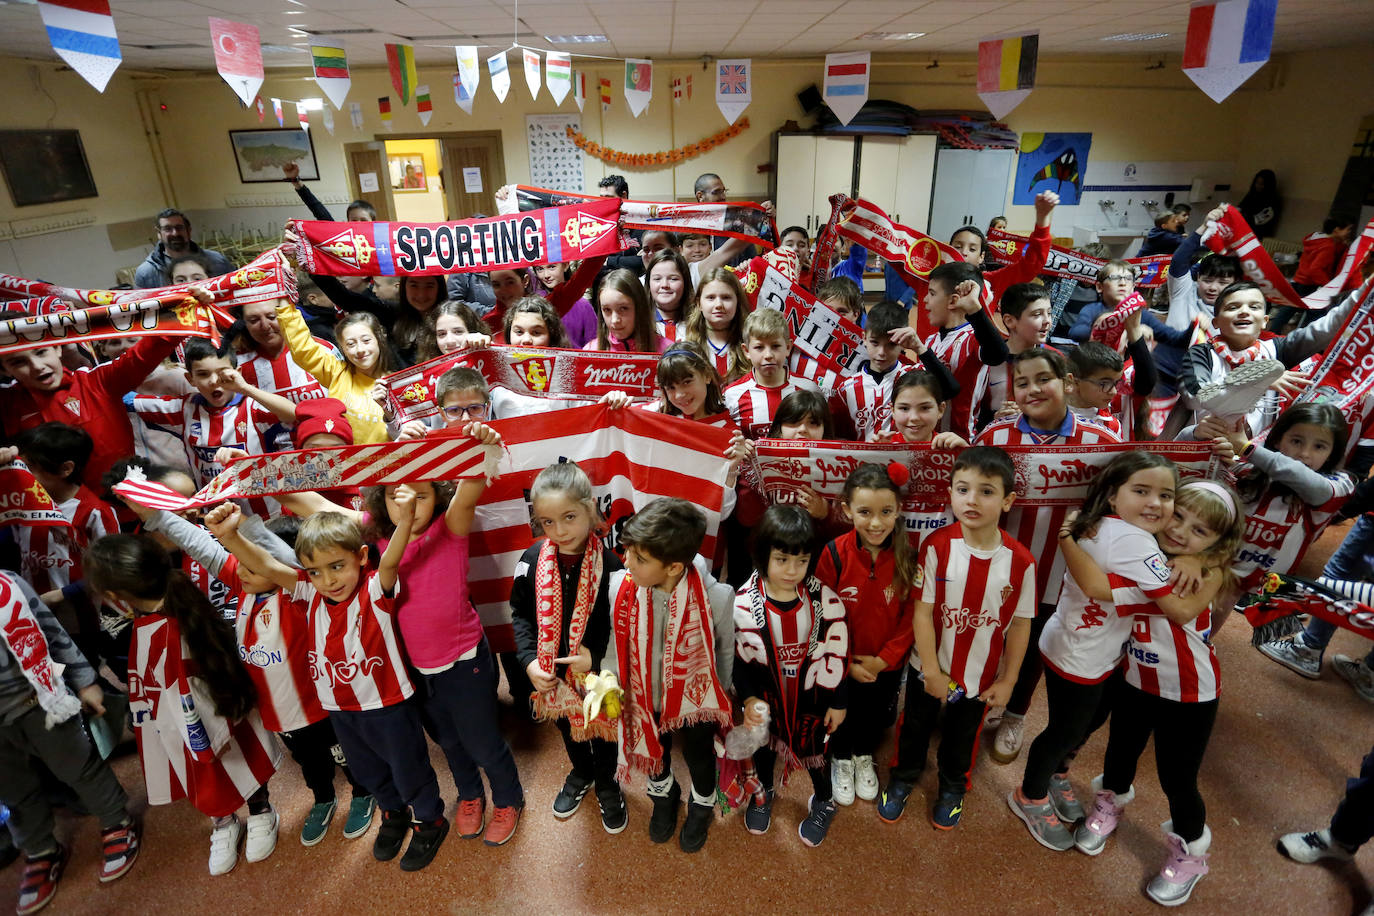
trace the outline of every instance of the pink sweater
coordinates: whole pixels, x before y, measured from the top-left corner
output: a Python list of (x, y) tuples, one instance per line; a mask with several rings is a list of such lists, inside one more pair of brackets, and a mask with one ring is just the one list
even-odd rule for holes
[[(469, 538), (451, 534), (441, 516), (436, 516), (419, 538), (407, 545), (399, 569), (400, 587), (396, 607), (402, 639), (411, 662), (418, 668), (433, 669), (448, 665), (475, 647), (482, 640), (483, 632), (478, 615), (469, 598), (467, 576), (469, 557)], [(388, 542), (382, 541), (380, 546), (384, 551)]]

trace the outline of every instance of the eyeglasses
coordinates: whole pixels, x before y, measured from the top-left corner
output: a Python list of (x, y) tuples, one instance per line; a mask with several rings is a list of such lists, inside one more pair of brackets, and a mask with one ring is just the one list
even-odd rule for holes
[(1134, 274), (1112, 274), (1105, 277), (1103, 282), (1134, 282), (1135, 278)]
[(1120, 379), (1082, 379), (1083, 382), (1097, 386), (1103, 393), (1111, 393), (1116, 391), (1119, 385)]
[(475, 419), (483, 419), (487, 417), (490, 404), (484, 403), (477, 403), (472, 405), (443, 407), (440, 411), (447, 420), (458, 420), (466, 418)]

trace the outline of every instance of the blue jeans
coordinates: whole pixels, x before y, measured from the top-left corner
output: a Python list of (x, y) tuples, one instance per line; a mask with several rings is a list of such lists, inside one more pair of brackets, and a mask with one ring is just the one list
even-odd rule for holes
[[(1366, 558), (1374, 551), (1374, 518), (1368, 515), (1360, 515), (1337, 550), (1329, 559), (1323, 570), (1322, 575), (1329, 578), (1362, 581), (1369, 577), (1370, 565)], [(1336, 626), (1324, 620), (1312, 617), (1302, 635), (1304, 645), (1323, 652), (1336, 630)], [(1374, 667), (1374, 648), (1364, 659), (1367, 666)]]

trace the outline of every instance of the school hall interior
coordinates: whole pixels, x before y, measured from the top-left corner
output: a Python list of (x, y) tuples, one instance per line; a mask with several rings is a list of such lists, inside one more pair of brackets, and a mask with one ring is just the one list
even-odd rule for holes
[[(1184, 0), (636, 0), (513, 3), (498, 0), (111, 0), (123, 61), (101, 93), (55, 57), (34, 4), (0, 0), (0, 146), (6, 131), (76, 131), (95, 195), (21, 204), (23, 168), (8, 161), (0, 207), (0, 273), (93, 290), (125, 283), (156, 241), (153, 214), (169, 206), (189, 214), (197, 243), (241, 252), (274, 245), (286, 220), (308, 216), (290, 185), (255, 173), (235, 133), (277, 128), (272, 99), (284, 100), (285, 128), (295, 127), (297, 100), (307, 104), (312, 192), (336, 213), (361, 196), (392, 220), (439, 221), (495, 213), (494, 189), (567, 168), (567, 189), (595, 194), (601, 177), (624, 174), (633, 200), (691, 200), (697, 175), (718, 173), (731, 200), (776, 201), (779, 226), (823, 224), (829, 193), (863, 194), (904, 223), (944, 239), (958, 226), (1006, 215), (1009, 232), (1030, 233), (1035, 212), (1018, 192), (1016, 149), (966, 149), (950, 133), (848, 130), (815, 133), (826, 53), (871, 51), (869, 95), (932, 116), (987, 115), (976, 88), (979, 40), (1039, 29), (1039, 60), (1033, 91), (1000, 121), (1025, 150), (1034, 134), (1090, 134), (1090, 151), (1076, 200), (1053, 211), (1052, 235), (1064, 245), (1103, 241), (1115, 254), (1132, 253), (1168, 199), (1193, 205), (1193, 225), (1217, 201), (1237, 202), (1258, 170), (1275, 172), (1283, 202), (1272, 251), (1293, 253), (1340, 199), (1357, 204), (1361, 227), (1374, 213), (1374, 10), (1369, 0), (1278, 0), (1271, 59), (1222, 103), (1214, 102), (1181, 71), (1190, 4)], [(1126, 817), (1106, 855), (1057, 854), (1032, 844), (1003, 801), (1022, 773), (981, 753), (959, 829), (937, 833), (917, 807), (896, 825), (880, 822), (869, 801), (841, 809), (824, 847), (809, 850), (795, 836), (811, 788), (802, 773), (781, 789), (770, 834), (750, 837), (735, 816), (714, 824), (707, 847), (695, 856), (649, 842), (642, 781), (628, 789), (629, 830), (607, 837), (591, 804), (565, 822), (548, 810), (568, 768), (552, 726), (526, 722), (502, 687), (506, 727), (529, 802), (516, 840), (496, 850), (451, 836), (433, 867), (412, 875), (373, 861), (368, 838), (302, 847), (295, 837), (311, 800), (296, 767), (284, 764), (270, 783), (282, 834), (273, 856), (214, 879), (205, 874), (206, 819), (185, 803), (148, 809), (136, 753), (120, 756), (114, 767), (146, 825), (141, 862), (123, 881), (97, 884), (98, 828), (90, 818), (61, 817), (58, 832), (75, 852), (50, 913), (248, 911), (267, 905), (284, 912), (370, 912), (402, 906), (427, 911), (661, 912), (680, 905), (701, 912), (1152, 912), (1141, 891), (1163, 856), (1166, 807), (1147, 752)], [(1296, 866), (1273, 850), (1278, 835), (1324, 826), (1370, 743), (1370, 706), (1330, 672), (1309, 682), (1259, 656), (1239, 615), (1217, 637), (1224, 696), (1201, 778), (1214, 840), (1209, 875), (1187, 905), (1198, 913), (1360, 913), (1370, 902), (1370, 853), (1343, 867)], [(574, 72), (586, 72), (585, 106), (530, 93), (513, 52), (506, 100), (494, 97), (485, 63), (470, 115), (454, 103), (454, 45), (477, 45), (482, 59), (513, 44), (571, 52)], [(558, 165), (534, 161), (567, 125), (604, 148), (652, 153), (696, 143), (728, 127), (714, 100), (713, 60), (750, 58), (753, 91), (739, 135), (674, 165), (620, 167), (585, 154)], [(207, 16), (251, 23), (261, 32), (265, 112), (243, 105), (215, 69)], [(326, 128), (308, 51), (313, 43), (347, 48), (358, 125), (346, 102)], [(434, 109), (427, 123), (394, 96), (384, 43), (411, 43)], [(624, 58), (653, 59), (652, 100), (637, 118), (624, 99)], [(1102, 764), (1103, 732), (1076, 758), (1072, 775), (1082, 797)], [(1333, 525), (1309, 551), (1298, 573), (1314, 578), (1349, 526)], [(1330, 650), (1360, 657), (1369, 647), (1340, 630)], [(450, 810), (455, 792), (441, 753), (430, 749)], [(15, 892), (22, 865), (0, 870), (0, 900)], [(931, 765), (916, 792), (928, 804), (936, 788)], [(1043, 695), (1027, 717), (1029, 735), (1044, 723)], [(389, 124), (379, 114), (380, 97), (392, 96)]]

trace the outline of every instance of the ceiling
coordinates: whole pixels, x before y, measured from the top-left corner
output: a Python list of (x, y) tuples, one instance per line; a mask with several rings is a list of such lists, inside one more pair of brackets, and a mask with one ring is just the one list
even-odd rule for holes
[[(980, 38), (1038, 27), (1043, 55), (1181, 54), (1190, 4), (1187, 0), (750, 0), (569, 0), (518, 4), (519, 40), (524, 45), (613, 57), (637, 56), (657, 58), (814, 56), (834, 51), (867, 50), (877, 53), (975, 53)], [(266, 68), (307, 66), (309, 44), (343, 44), (352, 66), (384, 66), (384, 42), (397, 41), (413, 44), (420, 65), (454, 66), (454, 44), (486, 45), (488, 55), (510, 45), (516, 21), (514, 0), (112, 0), (111, 5), (125, 65), (131, 68), (214, 69), (207, 18), (213, 16), (251, 23), (260, 29)], [(1369, 0), (1280, 0), (1273, 49), (1282, 52), (1369, 43), (1374, 33), (1374, 3)], [(54, 59), (36, 6), (29, 0), (0, 0), (0, 56)], [(604, 35), (605, 42), (551, 44), (544, 36)], [(894, 40), (864, 36), (877, 32), (897, 34), (924, 32), (922, 38)], [(1167, 34), (1143, 40), (1103, 40), (1110, 36)]]

